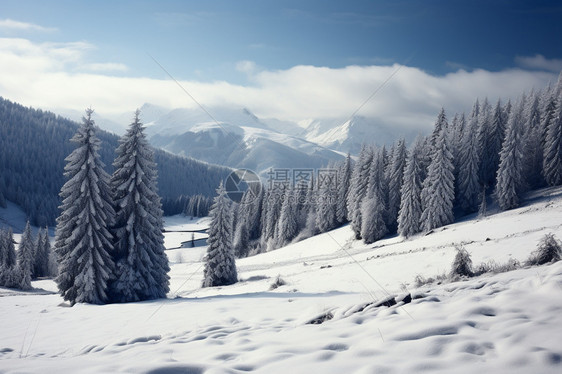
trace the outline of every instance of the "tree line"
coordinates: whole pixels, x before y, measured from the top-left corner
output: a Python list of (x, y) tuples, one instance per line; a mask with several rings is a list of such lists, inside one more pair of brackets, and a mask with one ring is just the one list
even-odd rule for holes
[[(72, 146), (68, 141), (76, 131), (78, 124), (49, 112), (25, 107), (0, 97), (0, 207), (6, 208), (6, 200), (12, 201), (23, 209), (32, 225), (39, 227), (54, 226), (59, 213), (58, 208), (61, 202), (58, 194), (65, 181), (62, 173), (65, 163), (65, 158), (72, 150)], [(176, 156), (161, 150), (153, 149), (154, 156), (158, 169), (159, 194), (167, 201), (174, 201), (183, 195), (188, 196), (202, 195), (209, 198), (213, 196), (220, 181), (231, 171), (227, 168), (211, 165), (192, 159)], [(110, 175), (113, 171), (112, 163), (119, 138), (115, 135), (98, 129), (97, 134), (101, 142), (100, 155), (102, 162), (106, 165), (104, 168)]]
[(427, 136), (419, 136), (408, 149), (404, 140), (397, 141), (390, 149), (364, 145), (355, 162), (349, 156), (342, 162), (327, 166), (337, 172), (337, 183), (333, 186), (297, 186), (286, 184), (283, 189), (266, 188), (246, 193), (239, 204), (233, 204), (233, 219), (232, 246), (236, 256), (241, 257), (271, 250), (335, 228), (349, 222), (357, 240), (372, 243), (390, 234), (397, 234), (407, 237), (452, 223), (457, 216), (478, 212), (486, 214), (487, 200), (493, 197), (502, 211), (518, 207), (524, 193), (532, 189), (562, 184), (562, 74), (556, 85), (522, 94), (515, 103), (498, 101), (492, 105), (487, 99), (475, 101), (471, 113), (456, 113), (450, 121), (443, 108), (438, 115), (432, 133)]
[(0, 230), (0, 286), (25, 290), (31, 290), (31, 280), (43, 277), (50, 277), (55, 275), (57, 266), (53, 256), (51, 254), (51, 247), (47, 228), (40, 230), (34, 238), (29, 221), (27, 223), (16, 253), (12, 229)]

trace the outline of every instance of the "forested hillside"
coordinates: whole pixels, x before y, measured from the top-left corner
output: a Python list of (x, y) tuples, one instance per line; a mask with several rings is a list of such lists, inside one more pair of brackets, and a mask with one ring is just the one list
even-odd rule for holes
[[(21, 206), (28, 216), (32, 224), (39, 226), (54, 225), (59, 212), (58, 208), (60, 201), (58, 194), (64, 182), (63, 169), (65, 164), (64, 160), (73, 148), (69, 140), (76, 131), (78, 124), (49, 112), (25, 107), (0, 97), (0, 207), (6, 199)], [(206, 196), (212, 196), (220, 182), (228, 174), (228, 169), (185, 158), (172, 155), (160, 150), (155, 150), (155, 160), (158, 166), (158, 186), (160, 196), (165, 200), (176, 200), (182, 195), (189, 196), (199, 194)], [(113, 170), (112, 163), (115, 157), (115, 150), (118, 144), (118, 136), (99, 130), (97, 134), (102, 143), (100, 154), (106, 169), (110, 174)]]

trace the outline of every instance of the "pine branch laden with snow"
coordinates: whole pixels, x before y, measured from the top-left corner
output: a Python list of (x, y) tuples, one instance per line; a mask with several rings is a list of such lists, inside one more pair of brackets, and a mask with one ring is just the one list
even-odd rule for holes
[(140, 111), (136, 110), (134, 119), (126, 133), (120, 140), (114, 165), (115, 170), (111, 179), (115, 210), (114, 241), (114, 255), (117, 266), (116, 278), (111, 285), (111, 295), (117, 302), (129, 302), (165, 298), (169, 290), (169, 269), (168, 258), (164, 251), (162, 209), (156, 186), (157, 174), (153, 154), (144, 133), (144, 128), (139, 118)]
[(407, 156), (403, 184), (401, 190), (401, 194), (400, 209), (398, 215), (398, 233), (403, 236), (408, 237), (421, 231), (421, 226), (420, 221), (422, 212), (421, 197), (421, 193), (423, 185), (422, 154), (423, 140), (419, 137), (414, 143), (411, 150)]
[(62, 199), (61, 214), (57, 220), (55, 251), (59, 264), (59, 274), (56, 279), (61, 296), (72, 304), (79, 303), (103, 304), (108, 301), (108, 283), (114, 272), (114, 262), (111, 254), (113, 250), (112, 236), (108, 229), (114, 220), (114, 213), (109, 185), (109, 176), (104, 170), (98, 152), (101, 143), (95, 134), (94, 121), (90, 118), (94, 110), (88, 109), (81, 125), (71, 141), (77, 144), (77, 148), (66, 158), (65, 174), (67, 181), (61, 189), (60, 195)]
[(208, 233), (209, 233), (207, 253), (205, 258), (204, 277), (202, 287), (211, 287), (229, 285), (233, 284), (237, 282), (237, 272), (232, 241), (233, 230), (232, 225), (232, 214), (230, 201), (226, 195), (222, 182), (218, 189), (210, 214), (211, 218), (211, 222)]
[(453, 166), (448, 133), (448, 127), (443, 108), (435, 125), (441, 129), (435, 143), (435, 147), (428, 170), (428, 174), (424, 182), (421, 197), (423, 209), (421, 220), (422, 229), (426, 231), (452, 223), (454, 219), (453, 212), (454, 190), (454, 183)]
[(499, 205), (502, 210), (512, 209), (518, 207), (524, 188), (523, 161), (523, 128), (522, 117), (525, 100), (523, 97), (516, 107), (511, 110), (507, 126), (505, 137), (500, 154), (500, 163), (497, 176), (496, 189), (495, 195)]

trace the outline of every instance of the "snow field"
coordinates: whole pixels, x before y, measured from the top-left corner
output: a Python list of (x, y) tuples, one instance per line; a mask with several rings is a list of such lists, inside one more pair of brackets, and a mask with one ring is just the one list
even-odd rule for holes
[[(544, 234), (551, 232), (562, 240), (562, 188), (543, 190), (521, 208), (475, 220), (465, 220), (407, 240), (394, 236), (368, 245), (352, 240), (352, 231), (348, 226), (260, 255), (237, 261), (240, 282), (231, 286), (202, 289), (204, 247), (174, 250), (182, 256), (182, 263), (171, 263), (171, 291), (166, 300), (103, 306), (79, 304), (71, 308), (65, 307), (60, 296), (39, 291), (24, 293), (0, 289), (0, 348), (0, 373), (78, 372), (83, 373), (125, 372), (134, 373), (379, 373), (430, 372), (559, 373), (562, 367), (562, 262), (494, 275), (486, 275), (466, 281), (413, 288), (415, 275), (430, 277), (449, 271), (455, 252), (453, 243), (464, 243), (475, 265), (490, 259), (500, 263), (512, 258), (524, 261)], [(404, 305), (375, 307), (368, 305), (390, 294), (401, 294), (409, 291), (415, 299)], [(53, 281), (37, 281), (32, 286), (48, 291), (57, 291)], [(307, 323), (329, 312), (334, 318), (316, 326)], [(287, 283), (273, 290), (269, 290), (278, 275)], [(198, 227), (196, 222), (183, 227)]]

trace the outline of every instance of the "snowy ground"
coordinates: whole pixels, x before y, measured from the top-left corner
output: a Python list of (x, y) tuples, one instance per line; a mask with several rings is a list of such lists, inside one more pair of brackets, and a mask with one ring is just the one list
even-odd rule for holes
[[(269, 253), (237, 261), (241, 282), (229, 287), (201, 289), (203, 247), (168, 251), (171, 261), (172, 290), (167, 300), (106, 306), (80, 305), (69, 308), (58, 295), (48, 293), (57, 289), (52, 281), (34, 281), (35, 293), (22, 293), (0, 288), (0, 363), (0, 373), (78, 372), (83, 373), (127, 372), (132, 373), (409, 373), (413, 372), (472, 373), (478, 371), (500, 373), (557, 373), (562, 371), (562, 262), (547, 266), (527, 268), (492, 276), (487, 275), (467, 281), (414, 288), (415, 275), (434, 276), (448, 271), (455, 253), (453, 243), (464, 243), (475, 263), (491, 260), (503, 262), (510, 258), (525, 260), (543, 235), (550, 232), (562, 239), (562, 187), (535, 194), (523, 208), (450, 225), (431, 234), (406, 240), (393, 237), (368, 246), (352, 240), (351, 229), (345, 227)], [(411, 303), (389, 307), (365, 306), (392, 294), (401, 294), (410, 292), (414, 298)], [(168, 221), (168, 225), (189, 229), (202, 226), (200, 221), (180, 223), (177, 217)], [(328, 312), (334, 317), (321, 324), (307, 324)], [(286, 284), (273, 290), (269, 289), (279, 274)]]

